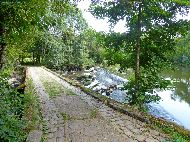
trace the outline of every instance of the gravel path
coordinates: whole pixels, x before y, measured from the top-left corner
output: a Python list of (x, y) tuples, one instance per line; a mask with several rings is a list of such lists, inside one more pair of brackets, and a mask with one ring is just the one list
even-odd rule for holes
[[(159, 132), (148, 127), (146, 124), (139, 121), (124, 114), (122, 114), (112, 109), (88, 95), (83, 92), (78, 88), (72, 86), (63, 80), (51, 73), (40, 67), (29, 67), (28, 69), (39, 95), (41, 102), (42, 112), (44, 119), (47, 123), (47, 128), (48, 128), (46, 136), (48, 142), (161, 142), (165, 140), (165, 135)], [(49, 97), (48, 92), (44, 89), (45, 84), (43, 84), (44, 80), (46, 80), (52, 83), (56, 82), (69, 89), (73, 91), (77, 95), (69, 95), (64, 92), (62, 94), (55, 97)]]

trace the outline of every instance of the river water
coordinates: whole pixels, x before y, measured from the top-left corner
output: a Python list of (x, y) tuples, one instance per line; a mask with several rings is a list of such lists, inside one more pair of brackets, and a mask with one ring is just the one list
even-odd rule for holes
[[(190, 130), (190, 69), (184, 68), (180, 68), (182, 69), (177, 69), (174, 71), (169, 70), (163, 73), (165, 77), (170, 79), (173, 80), (174, 87), (172, 89), (164, 90), (166, 91), (161, 91), (157, 90), (157, 94), (161, 97), (161, 100), (157, 103), (152, 103), (148, 104), (149, 109), (149, 113), (157, 117), (160, 117), (176, 123), (179, 125), (184, 126), (185, 128)], [(126, 100), (126, 95), (125, 91), (120, 91), (122, 90), (116, 89), (112, 89), (112, 91), (109, 95), (104, 92), (99, 91), (105, 89), (110, 86), (114, 85), (118, 88), (124, 87), (123, 86), (123, 84), (128, 82), (128, 80), (115, 75), (104, 69), (97, 67), (99, 68), (92, 69), (85, 74), (90, 74), (94, 76), (95, 80), (89, 85), (85, 87), (87, 87), (100, 92), (103, 95), (108, 95), (108, 97), (120, 102), (125, 102)]]

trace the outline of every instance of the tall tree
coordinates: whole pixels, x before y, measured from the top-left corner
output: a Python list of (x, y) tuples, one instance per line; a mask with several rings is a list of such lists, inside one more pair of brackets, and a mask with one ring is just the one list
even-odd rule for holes
[[(86, 38), (86, 31), (88, 28), (87, 24), (85, 20), (82, 15), (81, 11), (77, 8), (75, 4), (68, 2), (70, 1), (63, 2), (59, 1), (55, 1), (47, 10), (46, 16), (42, 18), (43, 27), (42, 29), (38, 28), (37, 34), (34, 38), (34, 43), (28, 51), (31, 57), (31, 53), (32, 54), (34, 61), (40, 62), (50, 67), (63, 70), (63, 69), (76, 68), (80, 67), (84, 64), (83, 55), (85, 51), (86, 46), (85, 42)], [(62, 9), (58, 9), (60, 8), (55, 6), (60, 4), (62, 4)], [(52, 8), (51, 6), (55, 7), (56, 8)]]
[[(40, 0), (42, 1), (34, 0), (25, 0), (27, 1), (19, 0), (16, 1), (12, 0), (13, 1), (2, 0), (0, 3), (0, 40), (0, 68), (1, 70), (5, 61), (4, 56), (4, 55), (8, 52), (4, 53), (11, 48), (19, 48), (24, 46), (23, 42), (25, 45), (29, 44), (34, 36), (36, 28), (39, 26), (42, 19), (46, 12), (48, 5), (48, 0)], [(25, 39), (30, 38), (30, 41)]]
[(183, 16), (189, 12), (190, 6), (189, 8), (190, 3), (185, 0), (180, 1), (178, 0), (173, 1), (163, 0), (136, 0), (132, 1), (128, 0), (120, 0), (116, 1), (112, 1), (100, 2), (102, 3), (92, 1), (91, 8), (92, 14), (99, 18), (108, 17), (109, 21), (112, 25), (116, 24), (118, 21), (123, 20), (126, 22), (126, 33), (121, 37), (127, 37), (124, 41), (126, 46), (124, 50), (131, 53), (131, 58), (132, 62), (131, 67), (133, 67), (135, 71), (135, 78), (134, 82), (132, 82), (131, 86), (135, 90), (129, 93), (132, 93), (131, 104), (149, 102), (150, 100), (146, 98), (147, 94), (146, 92), (151, 92), (153, 88), (161, 88), (166, 86), (161, 83), (157, 82), (164, 79), (159, 80), (157, 75), (163, 65), (163, 63), (167, 61), (166, 52), (170, 51), (171, 52), (174, 48), (175, 42), (175, 38), (180, 35), (184, 35), (189, 27), (188, 21), (184, 20), (178, 20), (177, 15), (179, 14)]
[[(69, 5), (75, 5), (69, 1), (49, 0), (16, 0), (18, 1), (12, 0), (1, 0), (0, 3), (0, 58), (0, 69), (2, 68), (5, 61), (5, 54), (8, 53), (8, 50), (15, 50), (15, 51), (16, 55), (21, 55), (17, 52), (23, 51), (26, 49), (35, 42), (36, 38), (39, 34), (39, 32), (42, 32), (50, 29), (56, 22), (52, 15), (48, 16), (51, 14), (55, 14), (53, 15), (59, 18), (69, 11), (72, 7)], [(16, 58), (19, 56), (14, 56)]]

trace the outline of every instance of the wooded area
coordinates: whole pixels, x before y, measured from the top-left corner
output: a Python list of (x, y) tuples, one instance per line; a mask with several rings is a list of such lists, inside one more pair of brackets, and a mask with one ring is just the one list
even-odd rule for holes
[(185, 16), (189, 13), (190, 7), (190, 2), (187, 0), (137, 0), (131, 1), (125, 0), (100, 2), (92, 0), (89, 10), (96, 18), (103, 18), (107, 17), (111, 26), (113, 26), (122, 19), (126, 24), (126, 32), (122, 33), (115, 33), (114, 31), (109, 33), (97, 32), (89, 26), (83, 16), (81, 11), (77, 6), (78, 1), (40, 0), (21, 0), (13, 1), (1, 0), (0, 5), (0, 99), (0, 117), (0, 134), (0, 141), (10, 142), (14, 142), (24, 141), (26, 134), (22, 133), (24, 128), (21, 113), (19, 109), (25, 106), (18, 92), (15, 92), (15, 88), (9, 86), (8, 81), (20, 65), (41, 65), (53, 69), (61, 71), (80, 71), (84, 69), (96, 66), (102, 66), (106, 67), (110, 66), (119, 65), (119, 71), (124, 72), (128, 69), (132, 69), (133, 73), (130, 77), (129, 81), (125, 86), (128, 94), (129, 104), (143, 108), (146, 103), (159, 101), (160, 97), (153, 94), (155, 89), (166, 89), (171, 82), (167, 80), (159, 74), (167, 67), (168, 68), (175, 66), (189, 66), (190, 62), (190, 24), (189, 20), (178, 19), (177, 15)]

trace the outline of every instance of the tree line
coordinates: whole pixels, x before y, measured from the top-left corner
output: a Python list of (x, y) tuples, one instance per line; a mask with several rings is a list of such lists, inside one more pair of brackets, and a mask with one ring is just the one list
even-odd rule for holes
[[(96, 64), (108, 64), (106, 65), (120, 64), (121, 69), (132, 68), (135, 74), (125, 88), (130, 88), (128, 93), (131, 94), (131, 104), (143, 104), (147, 102), (159, 100), (158, 96), (152, 97), (152, 95), (145, 95), (147, 92), (152, 94), (154, 88), (165, 89), (168, 85), (168, 81), (159, 76), (159, 72), (166, 66), (171, 66), (171, 53), (175, 53), (176, 47), (179, 37), (183, 38), (188, 33), (189, 27), (189, 20), (178, 20), (177, 15), (185, 16), (189, 11), (189, 2), (185, 0), (179, 1), (177, 0), (173, 1), (163, 0), (159, 1), (151, 0), (129, 1), (124, 0), (116, 1), (92, 1), (89, 9), (94, 16), (98, 18), (103, 18), (108, 17), (111, 26), (115, 25), (118, 21), (123, 20), (126, 24), (126, 32), (122, 33), (117, 33), (113, 32), (109, 33), (97, 32), (90, 28), (82, 15), (82, 13), (77, 7), (77, 1), (49, 1), (45, 0), (39, 1), (35, 0), (29, 1), (1, 1), (1, 10), (0, 15), (1, 19), (0, 26), (0, 33), (1, 37), (0, 44), (0, 71), (12, 68), (16, 62), (23, 62), (32, 61), (36, 64), (41, 64), (60, 70), (80, 70), (87, 66), (92, 66)], [(178, 48), (182, 45), (178, 43)]]

